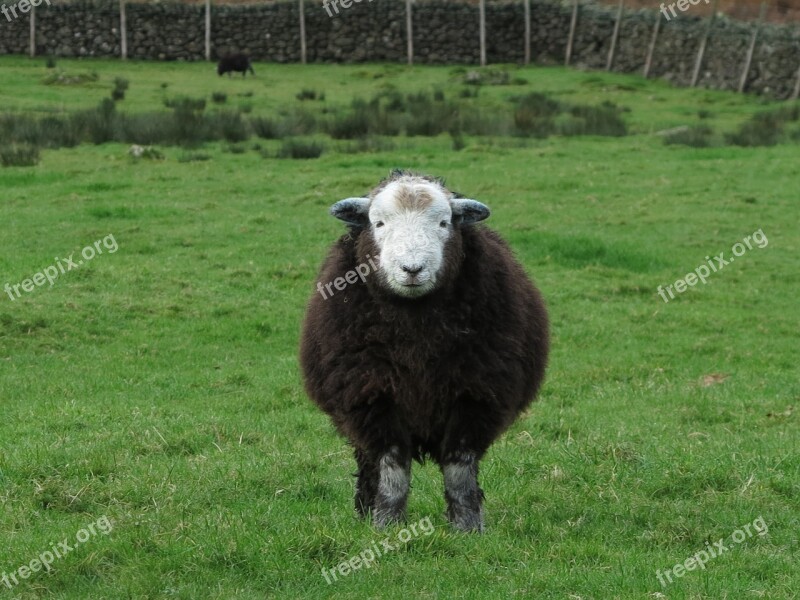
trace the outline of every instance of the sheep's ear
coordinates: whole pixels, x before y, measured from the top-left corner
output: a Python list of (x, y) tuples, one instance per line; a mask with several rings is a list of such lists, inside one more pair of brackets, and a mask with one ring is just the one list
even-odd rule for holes
[(461, 198), (454, 198), (451, 202), (454, 222), (458, 224), (472, 224), (484, 220), (490, 216), (490, 209), (485, 205), (477, 200)]
[(363, 227), (367, 225), (368, 221), (369, 198), (359, 197), (361, 198), (348, 198), (335, 203), (330, 209), (330, 214), (340, 220), (352, 226)]

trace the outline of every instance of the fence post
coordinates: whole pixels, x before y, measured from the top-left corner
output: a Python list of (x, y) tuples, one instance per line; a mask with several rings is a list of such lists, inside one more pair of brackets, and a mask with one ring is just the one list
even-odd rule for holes
[(530, 0), (524, 0), (524, 17), (525, 21), (524, 34), (524, 64), (530, 64), (531, 54), (531, 39), (530, 6)]
[(698, 79), (708, 39), (710, 35), (716, 14), (717, 0), (713, 0), (712, 7), (712, 13), (710, 17), (699, 48), (690, 87), (695, 87)]
[(619, 33), (623, 10), (624, 0), (619, 0), (619, 1), (616, 19), (612, 36), (611, 44), (608, 55), (607, 61), (606, 70), (610, 71), (613, 64), (617, 41)]
[(479, 26), (480, 48), (480, 66), (486, 66), (486, 41), (485, 18), (485, 0), (479, 0)]
[(747, 53), (743, 70), (738, 89), (738, 93), (743, 93), (745, 89), (754, 52), (758, 34), (762, 23), (766, 13), (767, 4), (762, 1), (758, 20), (753, 31), (749, 47)]
[(125, 0), (119, 0), (120, 22), (120, 37), (121, 57), (123, 60), (127, 59), (127, 35), (126, 12)]
[(565, 66), (568, 66), (570, 63), (575, 32), (576, 28), (578, 12), (578, 0), (574, 0), (569, 32), (565, 57)]
[(652, 60), (660, 28), (661, 20), (661, 15), (660, 12), (657, 16), (648, 50), (643, 73), (643, 77), (647, 80), (652, 63)]
[(798, 68), (796, 81), (794, 90), (790, 98), (790, 100), (797, 100), (800, 95), (800, 68)]
[(305, 20), (304, 9), (304, 0), (299, 0), (299, 17), (300, 39), (301, 61), (302, 64), (307, 64), (306, 36)]
[(408, 65), (413, 65), (413, 35), (412, 12), (412, 0), (406, 0), (406, 19), (407, 41), (407, 57)]
[(205, 3), (205, 57), (206, 61), (211, 61), (211, 0), (206, 0)]
[(35, 15), (36, 13), (36, 6), (32, 4), (31, 8), (30, 19), (29, 46), (29, 54), (31, 58), (35, 57), (36, 51), (35, 35), (36, 23)]

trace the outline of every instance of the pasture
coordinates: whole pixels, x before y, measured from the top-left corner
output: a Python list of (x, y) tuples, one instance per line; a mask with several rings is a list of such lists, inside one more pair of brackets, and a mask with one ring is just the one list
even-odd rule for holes
[[(0, 584), (0, 598), (83, 598), (382, 598), (795, 598), (800, 587), (800, 449), (797, 291), (800, 281), (799, 124), (795, 116), (748, 119), (791, 106), (725, 92), (679, 89), (637, 77), (538, 67), (455, 68), (384, 65), (255, 65), (256, 78), (218, 78), (210, 64), (59, 60), (54, 70), (41, 61), (0, 56), (0, 133), (38, 141), (36, 165), (0, 167), (0, 285), (18, 285), (89, 245), (97, 254), (45, 284), (0, 295), (0, 577), (16, 572), (19, 584)], [(413, 466), (408, 525), (429, 518), (432, 528), (400, 542), (401, 526), (379, 532), (354, 516), (352, 453), (302, 391), (297, 358), (300, 322), (325, 250), (345, 229), (326, 212), (333, 201), (363, 194), (396, 166), (443, 176), (451, 188), (487, 203), (494, 212), (486, 224), (503, 234), (544, 295), (552, 322), (552, 356), (541, 397), (493, 447), (482, 464), (487, 534), (457, 534), (445, 523), (441, 473), (431, 464)], [(131, 136), (163, 128), (122, 117), (170, 112), (181, 99), (205, 99), (201, 117), (225, 110), (242, 116), (245, 131), (188, 144), (157, 143), (152, 158), (130, 156)], [(541, 97), (527, 121), (523, 96), (534, 92), (570, 106), (553, 121), (559, 127), (603, 102), (613, 104), (627, 130), (620, 135), (539, 135)], [(100, 144), (77, 138), (47, 147), (69, 114), (92, 110), (111, 95), (117, 77), (129, 83)], [(656, 289), (672, 284), (759, 230), (767, 240), (665, 303)], [(358, 113), (377, 95), (398, 99), (391, 121), (397, 134), (347, 135), (352, 100)], [(459, 102), (450, 131), (409, 136), (416, 101), (427, 107)], [(720, 541), (728, 550), (663, 584), (658, 576)], [(19, 570), (64, 539), (75, 549), (25, 578)], [(725, 143), (726, 134), (758, 135), (775, 124), (774, 146)], [(324, 149), (317, 159), (280, 158), (290, 139)], [(387, 539), (393, 548), (361, 568), (337, 568)], [(707, 128), (703, 147), (664, 143), (664, 129), (678, 136)], [(113, 527), (74, 545), (78, 533), (105, 516)], [(498, 85), (470, 83), (471, 71), (505, 74)], [(327, 583), (322, 570), (336, 569), (338, 580)], [(0, 136), (0, 152), (13, 144)]]

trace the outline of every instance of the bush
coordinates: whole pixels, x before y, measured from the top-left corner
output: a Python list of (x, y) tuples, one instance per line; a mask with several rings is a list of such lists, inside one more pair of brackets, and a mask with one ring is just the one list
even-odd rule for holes
[(81, 132), (81, 140), (88, 140), (95, 144), (101, 144), (115, 140), (116, 117), (117, 119), (116, 109), (114, 101), (108, 98), (104, 98), (96, 108), (82, 111), (73, 115), (73, 125), (77, 130)]
[(178, 162), (182, 163), (195, 162), (206, 161), (211, 159), (211, 155), (204, 153), (184, 153), (178, 157)]
[(215, 92), (213, 93), (212, 94), (212, 100), (214, 103), (221, 104), (225, 103), (227, 100), (227, 94), (223, 92)]
[(114, 88), (112, 91), (111, 96), (112, 100), (116, 101), (120, 101), (125, 98), (125, 94), (129, 86), (128, 80), (119, 77), (114, 79)]
[(314, 100), (317, 98), (317, 94), (315, 90), (307, 89), (303, 89), (295, 96), (297, 100), (301, 101), (308, 100)]
[(369, 116), (365, 110), (361, 110), (355, 107), (352, 112), (336, 116), (332, 121), (329, 128), (330, 135), (335, 139), (353, 139), (365, 137), (370, 131)]
[(406, 125), (406, 135), (411, 136), (436, 136), (458, 125), (458, 106), (449, 102), (441, 102), (433, 103), (428, 96), (421, 96), (414, 98), (409, 96), (409, 119)]
[(59, 70), (47, 76), (43, 81), (44, 84), (49, 85), (81, 85), (85, 83), (95, 82), (100, 78), (96, 72), (83, 73), (72, 75), (67, 74), (64, 70)]
[(390, 151), (395, 149), (395, 145), (389, 140), (385, 140), (381, 138), (372, 136), (368, 136), (357, 140), (351, 143), (345, 145), (340, 148), (341, 152), (349, 154)]
[(598, 106), (576, 105), (570, 109), (571, 119), (561, 125), (560, 132), (565, 136), (588, 135), (613, 136), (618, 137), (627, 135), (627, 127), (620, 115), (622, 110), (611, 103), (605, 102)]
[(517, 134), (529, 137), (546, 138), (557, 130), (554, 119), (562, 110), (558, 102), (541, 93), (534, 92), (517, 99), (517, 105), (514, 112), (514, 123)]
[(273, 118), (258, 117), (250, 120), (251, 127), (257, 136), (264, 139), (279, 139), (283, 137), (283, 135), (277, 122)]
[(737, 131), (725, 136), (727, 143), (745, 147), (770, 146), (776, 145), (784, 135), (784, 127), (786, 123), (797, 121), (800, 116), (800, 105), (780, 107), (773, 111), (768, 111), (757, 113), (739, 127)]
[(664, 138), (665, 145), (673, 145), (677, 144), (700, 148), (711, 146), (711, 138), (713, 131), (709, 126), (702, 125), (682, 129), (668, 134)]
[(48, 57), (45, 64), (46, 68), (51, 69), (56, 68), (56, 61), (54, 57), (50, 56), (51, 57)]
[(211, 139), (223, 139), (229, 142), (242, 142), (249, 138), (249, 132), (247, 126), (239, 112), (229, 111), (217, 111), (206, 117), (206, 125), (208, 129), (207, 137)]
[(37, 146), (26, 144), (12, 144), (12, 145), (0, 148), (0, 163), (5, 167), (10, 167), (14, 166), (23, 167), (35, 166), (40, 161), (40, 152)]
[(278, 157), (282, 158), (303, 159), (308, 159), (317, 158), (324, 152), (324, 146), (320, 143), (312, 141), (307, 142), (302, 140), (288, 139), (282, 145), (278, 153)]

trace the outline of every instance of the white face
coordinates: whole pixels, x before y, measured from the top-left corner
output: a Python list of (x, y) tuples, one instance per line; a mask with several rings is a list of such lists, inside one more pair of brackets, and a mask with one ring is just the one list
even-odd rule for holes
[(444, 274), (447, 243), (455, 235), (459, 235), (460, 229), (486, 219), (490, 214), (489, 208), (476, 200), (457, 197), (442, 185), (420, 176), (393, 173), (394, 178), (371, 197), (352, 197), (337, 202), (330, 209), (331, 214), (355, 229), (359, 234), (371, 235), (376, 247), (375, 254), (379, 264), (378, 275), (383, 286), (399, 296), (410, 298), (420, 297), (434, 290)]
[(370, 204), (368, 215), (370, 228), (379, 252), (378, 259), (382, 277), (387, 287), (400, 296), (409, 297), (421, 296), (433, 290), (443, 267), (445, 246), (452, 233), (452, 211), (449, 193), (434, 183), (419, 180), (411, 182), (401, 180), (392, 182), (376, 195)]

